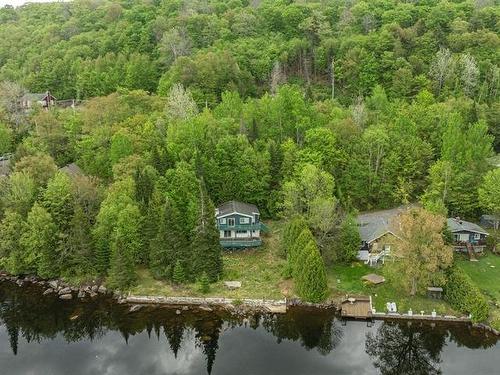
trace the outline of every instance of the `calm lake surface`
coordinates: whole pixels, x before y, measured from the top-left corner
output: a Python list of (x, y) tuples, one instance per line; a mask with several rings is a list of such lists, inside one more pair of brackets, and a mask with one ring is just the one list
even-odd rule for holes
[(396, 324), (377, 322), (371, 327), (362, 322), (348, 322), (344, 324), (331, 313), (304, 309), (293, 309), (284, 316), (261, 315), (246, 319), (234, 317), (225, 313), (184, 311), (178, 316), (174, 309), (148, 307), (129, 313), (129, 307), (120, 306), (105, 298), (84, 303), (74, 301), (62, 302), (53, 297), (44, 297), (36, 287), (22, 287), (9, 283), (0, 283), (0, 374), (20, 374), (53, 375), (104, 374), (108, 375), (169, 374), (305, 374), (497, 374), (500, 363), (500, 345), (496, 338), (462, 325), (444, 325)]

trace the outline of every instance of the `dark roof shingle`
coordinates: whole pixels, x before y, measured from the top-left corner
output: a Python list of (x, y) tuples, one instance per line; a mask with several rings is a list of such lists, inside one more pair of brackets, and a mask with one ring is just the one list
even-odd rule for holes
[(259, 214), (260, 213), (256, 205), (246, 203), (237, 201), (229, 201), (222, 204), (217, 208), (218, 212), (217, 216), (222, 216), (233, 213), (239, 213), (252, 216), (255, 213)]

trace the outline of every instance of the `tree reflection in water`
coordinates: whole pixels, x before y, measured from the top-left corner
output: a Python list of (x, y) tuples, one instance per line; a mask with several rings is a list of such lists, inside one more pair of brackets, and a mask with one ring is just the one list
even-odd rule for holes
[[(62, 302), (55, 296), (43, 296), (37, 286), (19, 288), (16, 284), (0, 283), (0, 326), (4, 325), (10, 341), (11, 350), (14, 355), (23, 350), (20, 337), (29, 342), (55, 339), (58, 334), (67, 342), (99, 340), (110, 331), (120, 332), (126, 344), (135, 335), (145, 332), (151, 338), (152, 334), (159, 340), (165, 340), (175, 359), (181, 349), (193, 344), (200, 349), (205, 358), (207, 371), (210, 375), (214, 365), (222, 332), (244, 326), (253, 329), (263, 329), (273, 335), (278, 343), (284, 340), (297, 342), (308, 351), (314, 349), (324, 356), (331, 353), (342, 341), (344, 331), (332, 312), (315, 309), (293, 308), (285, 315), (257, 314), (245, 319), (221, 311), (207, 312), (194, 309), (177, 314), (175, 309), (145, 306), (134, 312), (129, 311), (129, 306), (119, 305), (109, 298), (100, 298), (82, 303), (76, 300)], [(456, 342), (458, 346), (486, 348), (496, 344), (496, 338), (459, 326), (412, 326), (382, 323), (374, 334), (366, 335), (366, 351), (377, 368), (384, 374), (440, 374), (440, 353), (447, 340)]]
[(379, 368), (382, 374), (386, 375), (413, 374), (428, 374), (430, 375), (441, 374), (439, 367), (440, 357), (440, 353), (445, 342), (445, 337), (432, 331), (424, 330), (417, 331), (413, 326), (385, 323), (380, 326), (375, 336), (371, 332), (366, 334), (366, 351), (374, 360), (375, 367)]
[(200, 348), (206, 359), (207, 373), (211, 373), (219, 346), (219, 336), (225, 327), (230, 329), (245, 325), (255, 329), (262, 327), (277, 338), (278, 343), (284, 340), (298, 341), (308, 350), (316, 348), (319, 352), (325, 355), (332, 351), (342, 338), (342, 330), (332, 313), (311, 309), (292, 309), (287, 315), (255, 315), (247, 319), (236, 317), (224, 312), (183, 311), (181, 315), (177, 314), (175, 309), (157, 309), (147, 306), (131, 314), (126, 306), (116, 304), (109, 298), (101, 298), (83, 303), (76, 301), (61, 302), (56, 296), (43, 296), (38, 288), (34, 286), (20, 288), (13, 284), (3, 282), (0, 286), (0, 321), (6, 328), (9, 335), (11, 348), (14, 355), (18, 353), (18, 339), (20, 335), (28, 342), (54, 339), (60, 333), (67, 342), (100, 339), (108, 330), (119, 331), (127, 344), (131, 336), (146, 331), (150, 338), (153, 333), (160, 340), (162, 331), (173, 354), (176, 357), (188, 332), (194, 338), (196, 347)]

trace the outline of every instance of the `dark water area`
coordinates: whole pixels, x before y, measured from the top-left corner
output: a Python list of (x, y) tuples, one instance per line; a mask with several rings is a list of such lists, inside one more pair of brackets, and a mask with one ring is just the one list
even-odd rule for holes
[(500, 345), (495, 337), (462, 324), (456, 325), (403, 324), (376, 322), (371, 326), (364, 322), (341, 322), (330, 312), (307, 309), (293, 309), (284, 315), (257, 315), (245, 318), (232, 316), (226, 312), (207, 312), (194, 309), (176, 314), (176, 309), (147, 307), (131, 312), (128, 306), (118, 305), (107, 297), (82, 303), (77, 301), (61, 301), (52, 296), (43, 296), (36, 286), (20, 287), (10, 283), (0, 283), (0, 374), (74, 375), (85, 374), (127, 375), (148, 374), (284, 374), (288, 375), (339, 374), (497, 374), (500, 363)]

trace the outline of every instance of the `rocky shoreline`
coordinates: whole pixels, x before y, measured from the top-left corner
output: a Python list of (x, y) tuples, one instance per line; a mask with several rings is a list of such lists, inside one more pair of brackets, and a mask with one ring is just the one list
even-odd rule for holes
[(59, 299), (64, 300), (95, 298), (100, 295), (105, 295), (114, 294), (98, 281), (78, 286), (71, 285), (59, 279), (45, 280), (32, 275), (28, 276), (16, 276), (10, 275), (4, 272), (0, 272), (0, 281), (9, 281), (21, 287), (28, 283), (39, 287), (44, 290), (42, 294), (45, 295), (57, 295)]
[[(8, 281), (21, 287), (27, 284), (37, 285), (43, 290), (42, 295), (51, 295), (56, 296), (61, 300), (86, 300), (104, 296), (114, 299), (119, 304), (129, 306), (128, 312), (132, 313), (141, 310), (146, 307), (163, 307), (176, 309), (177, 314), (194, 308), (206, 312), (221, 310), (228, 312), (232, 315), (246, 316), (256, 313), (285, 314), (289, 307), (297, 307), (339, 311), (340, 306), (338, 302), (333, 301), (329, 303), (318, 304), (303, 302), (297, 299), (288, 300), (244, 299), (238, 299), (211, 297), (189, 297), (141, 296), (127, 295), (108, 289), (98, 280), (78, 286), (72, 285), (59, 279), (45, 280), (35, 276), (16, 276), (0, 271), (0, 281)], [(402, 314), (379, 314), (373, 315), (373, 319), (390, 320), (419, 320), (438, 321), (459, 322), (470, 323), (470, 319), (453, 317), (422, 317), (418, 315), (409, 316)], [(472, 327), (500, 336), (500, 332), (485, 324), (477, 323)]]

